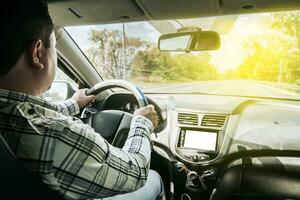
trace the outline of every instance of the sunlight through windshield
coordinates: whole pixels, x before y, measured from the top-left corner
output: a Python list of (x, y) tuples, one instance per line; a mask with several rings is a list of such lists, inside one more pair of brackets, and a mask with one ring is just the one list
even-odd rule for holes
[[(299, 54), (300, 46), (300, 31), (299, 27), (300, 19), (300, 12), (296, 11), (285, 12), (254, 14), (236, 16), (233, 21), (228, 22), (228, 17), (221, 17), (181, 20), (181, 24), (202, 26), (199, 20), (203, 22), (225, 22), (217, 30), (221, 35), (221, 49), (214, 51), (210, 51), (186, 53), (176, 53), (160, 52), (157, 47), (158, 37), (167, 30), (162, 30), (157, 24), (168, 24), (175, 29), (181, 27), (172, 20), (149, 22), (140, 22), (126, 23), (123, 30), (123, 24), (111, 24), (87, 26), (66, 27), (67, 31), (87, 56), (104, 79), (126, 79), (135, 83), (143, 88), (145, 92), (160, 93), (205, 93), (282, 98), (299, 98), (300, 72), (300, 58)], [(228, 31), (224, 31), (226, 23), (233, 23)], [(215, 28), (213, 25), (200, 28), (208, 30)], [(123, 48), (125, 42), (125, 52)]]

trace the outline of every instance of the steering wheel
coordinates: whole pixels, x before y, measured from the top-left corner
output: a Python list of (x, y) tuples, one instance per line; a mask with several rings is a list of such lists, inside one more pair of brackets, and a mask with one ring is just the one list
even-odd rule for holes
[[(122, 148), (127, 138), (133, 116), (132, 114), (123, 111), (113, 110), (106, 110), (104, 111), (99, 111), (94, 115), (90, 116), (87, 122), (91, 127), (111, 144), (117, 147)], [(96, 95), (100, 93), (105, 90), (113, 88), (122, 88), (127, 90), (133, 94), (137, 101), (139, 107), (143, 107), (148, 105), (147, 99), (141, 89), (132, 83), (124, 80), (108, 80), (99, 83), (95, 85), (86, 92), (86, 95)]]

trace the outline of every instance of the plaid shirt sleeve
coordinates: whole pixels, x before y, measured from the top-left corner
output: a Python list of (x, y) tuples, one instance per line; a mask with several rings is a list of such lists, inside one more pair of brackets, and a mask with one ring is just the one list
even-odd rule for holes
[(151, 150), (150, 141), (150, 135), (152, 124), (146, 118), (139, 116), (135, 116), (132, 121), (130, 130), (127, 141), (122, 149), (116, 148), (112, 146), (90, 127), (78, 121), (68, 122), (67, 128), (65, 128), (58, 141), (54, 156), (54, 160), (55, 176), (58, 180), (61, 192), (66, 196), (73, 199), (92, 198), (101, 198), (134, 191), (140, 188), (145, 184), (148, 174)]
[(143, 186), (147, 178), (149, 167), (151, 150), (150, 143), (150, 136), (152, 125), (150, 121), (141, 116), (135, 116), (132, 120), (130, 129), (126, 143), (122, 149), (117, 148), (112, 146), (91, 127), (83, 122), (79, 118), (68, 116), (76, 112), (76, 104), (71, 100), (59, 105), (53, 106), (47, 102), (40, 98), (17, 92), (4, 90), (0, 90), (0, 133), (6, 140), (17, 157), (30, 172), (38, 176), (51, 188), (58, 191), (67, 199), (90, 199), (106, 197), (129, 192), (136, 190)]
[(72, 98), (65, 101), (58, 103), (52, 104), (52, 105), (56, 111), (68, 116), (74, 116), (78, 114), (79, 114), (80, 110), (79, 104)]

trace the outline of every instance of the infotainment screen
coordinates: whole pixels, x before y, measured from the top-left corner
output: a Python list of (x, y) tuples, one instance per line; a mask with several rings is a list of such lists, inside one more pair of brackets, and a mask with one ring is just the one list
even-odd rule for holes
[(211, 132), (196, 131), (190, 130), (186, 130), (185, 133), (184, 144), (183, 146), (188, 148), (192, 148), (206, 150), (210, 150), (214, 151), (216, 150), (217, 138), (217, 133)]

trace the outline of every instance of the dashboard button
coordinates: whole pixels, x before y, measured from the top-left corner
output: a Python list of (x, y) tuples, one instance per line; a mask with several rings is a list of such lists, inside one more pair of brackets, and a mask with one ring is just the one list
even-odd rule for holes
[(199, 159), (198, 155), (193, 155), (192, 158), (193, 162), (198, 162), (199, 160)]
[(204, 161), (209, 159), (211, 157), (209, 155), (203, 154), (199, 154), (198, 156), (200, 161)]

